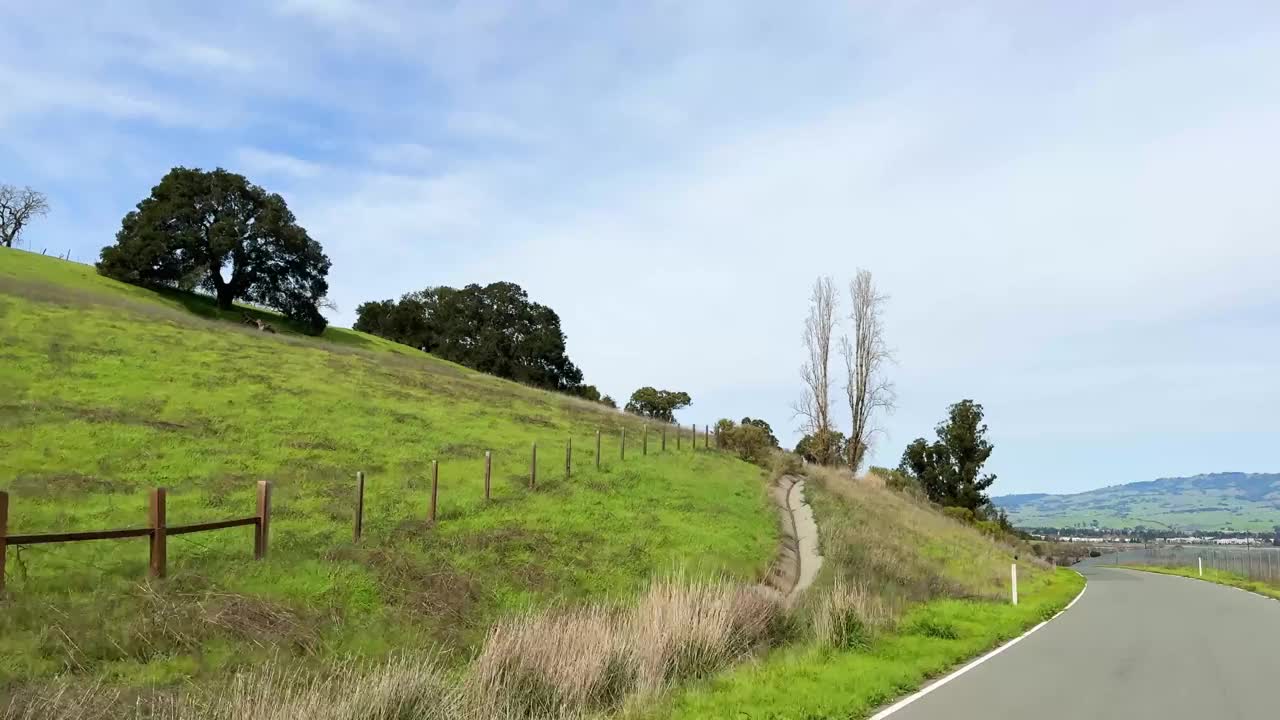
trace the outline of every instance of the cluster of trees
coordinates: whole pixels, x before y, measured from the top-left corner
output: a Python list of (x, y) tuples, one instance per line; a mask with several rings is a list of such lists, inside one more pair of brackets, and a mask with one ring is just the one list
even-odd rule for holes
[(534, 386), (578, 395), (611, 405), (612, 399), (601, 395), (595, 387), (583, 384), (583, 374), (567, 355), (559, 315), (549, 307), (532, 301), (518, 284), (498, 282), (483, 286), (472, 284), (459, 289), (442, 286), (406, 294), (398, 301), (387, 299), (358, 305), (354, 329), (399, 342), (477, 370)]
[(956, 516), (969, 521), (993, 523), (1003, 531), (1012, 529), (1005, 512), (993, 505), (985, 491), (995, 482), (996, 475), (981, 473), (994, 448), (987, 438), (988, 427), (983, 421), (983, 406), (967, 398), (949, 406), (947, 419), (935, 426), (936, 440), (930, 442), (924, 438), (916, 438), (905, 449), (895, 476), (891, 476), (890, 483), (909, 485), (925, 495), (929, 500), (946, 508), (956, 510)]
[[(813, 287), (803, 337), (808, 357), (800, 370), (805, 390), (793, 409), (804, 419), (805, 434), (796, 450), (809, 461), (827, 465), (846, 463), (855, 473), (863, 464), (879, 430), (875, 422), (876, 413), (892, 411), (895, 400), (893, 385), (884, 377), (884, 366), (893, 359), (884, 336), (883, 312), (887, 297), (878, 291), (869, 271), (859, 270), (849, 285), (850, 311), (846, 318), (852, 325), (852, 337), (843, 333), (836, 343), (834, 336), (838, 323), (839, 301), (835, 285), (830, 277), (819, 277)], [(850, 414), (850, 432), (846, 435), (836, 428), (831, 401), (832, 391), (831, 360), (833, 341), (844, 361), (845, 381), (843, 387)]]
[[(328, 323), (319, 310), (331, 306), (326, 299), (330, 262), (320, 245), (301, 227), (281, 196), (264, 190), (242, 176), (219, 168), (211, 171), (178, 167), (169, 171), (142, 201), (124, 217), (114, 245), (103, 248), (97, 267), (100, 274), (133, 284), (209, 293), (223, 311), (242, 301), (274, 309), (311, 334), (321, 334)], [(515, 283), (499, 282), (483, 286), (433, 287), (390, 300), (363, 303), (357, 310), (355, 329), (407, 344), (477, 370), (538, 387), (572, 393), (616, 408), (614, 401), (583, 381), (582, 373), (567, 356), (559, 316), (551, 309), (535, 302)], [(27, 201), (25, 216), (5, 227), (0, 238), (10, 243), (27, 216), (46, 207), (37, 193), (38, 202)], [(8, 185), (0, 193), (0, 221), (11, 194)]]
[(735, 423), (729, 419), (722, 419), (717, 422), (715, 429), (719, 445), (723, 449), (735, 452), (741, 459), (758, 464), (765, 464), (775, 450), (779, 448), (778, 442), (769, 424), (764, 420), (744, 417), (740, 423)]
[[(879, 292), (869, 271), (860, 269), (848, 286), (850, 309), (846, 317), (853, 333), (834, 338), (840, 321), (839, 296), (831, 277), (819, 277), (813, 285), (803, 338), (808, 357), (800, 370), (805, 389), (794, 409), (804, 420), (805, 433), (794, 451), (808, 462), (827, 465), (844, 464), (856, 473), (863, 465), (878, 433), (876, 415), (894, 409), (895, 397), (893, 386), (884, 375), (885, 366), (893, 360), (885, 339), (883, 312), (888, 297)], [(914, 489), (941, 506), (960, 509), (976, 521), (992, 522), (1008, 530), (1008, 521), (1003, 512), (993, 507), (984, 491), (995, 481), (995, 475), (980, 473), (993, 448), (987, 439), (982, 406), (968, 399), (950, 406), (947, 419), (936, 427), (937, 440), (931, 443), (920, 437), (907, 446), (898, 469), (887, 473), (890, 484), (903, 489)], [(844, 391), (849, 410), (850, 426), (848, 435), (837, 428), (833, 415), (831, 359), (833, 346), (844, 361)]]
[(826, 465), (836, 464), (848, 457), (848, 440), (844, 433), (838, 430), (831, 429), (827, 430), (818, 430), (811, 434), (804, 435), (793, 451), (807, 462)]
[(669, 423), (674, 422), (674, 412), (690, 405), (692, 401), (688, 393), (681, 391), (658, 390), (650, 386), (646, 386), (635, 390), (623, 410), (627, 412)]
[(244, 176), (219, 169), (207, 171), (177, 167), (165, 175), (146, 198), (124, 217), (114, 245), (103, 248), (97, 269), (103, 275), (137, 285), (206, 291), (214, 296), (220, 309), (229, 310), (235, 301), (245, 301), (278, 310), (310, 334), (321, 334), (327, 323), (319, 308), (326, 306), (327, 276), (331, 263), (319, 244), (298, 224), (282, 197), (249, 182)]

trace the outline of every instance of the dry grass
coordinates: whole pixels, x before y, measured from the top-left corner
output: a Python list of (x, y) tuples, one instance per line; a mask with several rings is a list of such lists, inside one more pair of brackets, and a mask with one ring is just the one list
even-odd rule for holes
[(464, 675), (451, 676), (433, 656), (401, 657), (375, 667), (348, 661), (319, 674), (285, 670), (286, 664), (269, 664), (257, 672), (239, 674), (227, 683), (137, 696), (104, 685), (62, 682), (25, 690), (0, 707), (1, 720), (436, 720), (506, 720), (516, 718), (578, 718), (618, 709), (629, 701), (650, 698), (685, 680), (707, 676), (788, 637), (785, 610), (778, 599), (760, 588), (717, 581), (689, 583), (676, 578), (657, 582), (634, 605), (614, 606), (599, 604), (515, 616), (494, 625), (480, 653)]
[(521, 616), (498, 624), (492, 630), (468, 680), (467, 697), (483, 717), (518, 718), (569, 718), (620, 707), (628, 697), (658, 694), (679, 681), (706, 676), (777, 640), (785, 611), (776, 599), (756, 588), (720, 583), (685, 584), (678, 581), (656, 582), (634, 607), (619, 609), (597, 605), (577, 610)]
[(886, 488), (882, 479), (874, 477), (854, 478), (847, 471), (808, 466), (805, 473), (814, 481), (807, 486), (820, 527), (821, 548), (831, 577), (879, 597), (887, 607), (940, 598), (1000, 599), (1007, 593), (1008, 560), (1012, 554), (1021, 554), (1020, 563), (1030, 571), (1047, 569), (1049, 565), (1035, 558), (1029, 547), (1016, 548), (985, 535), (976, 528), (944, 515), (925, 499)]
[(875, 633), (890, 627), (896, 618), (898, 609), (890, 606), (879, 596), (860, 584), (849, 585), (837, 577), (831, 587), (812, 603), (810, 614), (814, 636), (819, 646), (837, 649), (851, 649), (860, 650), (868, 648)]
[(269, 664), (265, 670), (238, 675), (228, 683), (201, 691), (133, 697), (100, 685), (57, 684), (10, 700), (1, 716), (5, 720), (227, 720), (440, 720), (463, 717), (460, 693), (451, 679), (431, 657), (402, 657), (369, 669), (353, 663), (341, 663), (320, 676), (284, 671)]

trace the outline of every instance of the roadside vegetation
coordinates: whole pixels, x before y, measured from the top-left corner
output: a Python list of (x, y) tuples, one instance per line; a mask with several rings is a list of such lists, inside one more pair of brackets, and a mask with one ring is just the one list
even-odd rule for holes
[[(854, 480), (846, 471), (820, 470), (811, 473), (806, 489), (818, 521), (824, 564), (819, 580), (794, 614), (799, 640), (754, 662), (675, 692), (658, 706), (639, 715), (656, 718), (728, 718), (748, 710), (753, 717), (800, 718), (861, 717), (961, 662), (1019, 634), (1056, 613), (1080, 593), (1085, 581), (1076, 573), (1039, 560), (1021, 540), (1007, 536), (1000, 539), (940, 512), (927, 499), (890, 489), (875, 475)], [(1009, 571), (1013, 557), (1018, 556), (1020, 605), (1009, 604)]]
[[(855, 481), (842, 471), (812, 472), (808, 493), (818, 518), (826, 560), (822, 576), (798, 606), (786, 606), (778, 594), (745, 582), (674, 575), (655, 582), (637, 596), (559, 605), (506, 614), (491, 626), (473, 659), (460, 667), (431, 651), (392, 656), (389, 660), (306, 667), (273, 663), (192, 686), (172, 695), (133, 696), (117, 687), (50, 682), (17, 697), (10, 718), (69, 720), (128, 717), (173, 720), (310, 717), (319, 720), (439, 718), (736, 717), (745, 709), (779, 717), (856, 717), (918, 686), (921, 682), (1051, 616), (1078, 593), (1084, 581), (1076, 574), (1033, 559), (1020, 562), (1020, 606), (1008, 605), (1008, 563), (1027, 548), (1006, 543), (941, 513), (927, 501), (886, 487), (874, 478)], [(795, 470), (791, 463), (781, 463), (776, 473)]]
[(1190, 578), (1225, 585), (1242, 589), (1275, 599), (1280, 600), (1280, 585), (1252, 579), (1238, 573), (1212, 568), (1205, 568), (1202, 577), (1197, 568), (1191, 567), (1161, 566), (1126, 563), (1117, 567), (1142, 571)]

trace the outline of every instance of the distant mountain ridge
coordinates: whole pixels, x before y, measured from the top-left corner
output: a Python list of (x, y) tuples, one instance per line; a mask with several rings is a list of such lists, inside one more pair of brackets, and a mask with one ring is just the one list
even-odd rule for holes
[(1111, 486), (1081, 493), (1061, 495), (1039, 493), (1006, 495), (993, 498), (994, 503), (1005, 510), (1015, 525), (1026, 527), (1070, 527), (1082, 524), (1111, 528), (1171, 526), (1180, 530), (1241, 530), (1272, 531), (1280, 522), (1280, 473), (1221, 472), (1184, 477), (1171, 477)]

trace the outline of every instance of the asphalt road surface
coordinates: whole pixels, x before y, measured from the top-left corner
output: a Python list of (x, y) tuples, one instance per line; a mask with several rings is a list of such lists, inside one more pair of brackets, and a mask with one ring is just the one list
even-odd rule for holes
[(1082, 566), (1089, 583), (1085, 594), (1071, 609), (1015, 645), (891, 715), (892, 720), (965, 720), (981, 718), (1024, 718), (1035, 720), (1125, 719), (1212, 720), (1280, 717), (1280, 602), (1211, 583), (1127, 570)]

